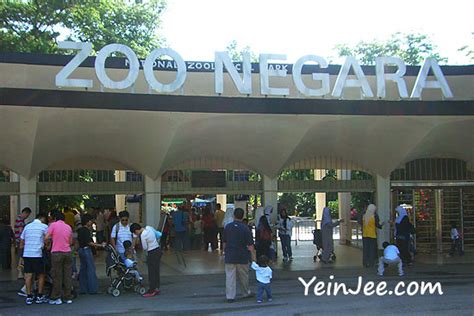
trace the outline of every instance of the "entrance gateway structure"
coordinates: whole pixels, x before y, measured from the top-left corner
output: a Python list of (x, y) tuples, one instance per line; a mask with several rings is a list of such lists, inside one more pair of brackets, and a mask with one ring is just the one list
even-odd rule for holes
[[(474, 250), (474, 66), (438, 66), (434, 60), (427, 60), (423, 67), (404, 66), (397, 60), (385, 59), (397, 67), (361, 66), (351, 57), (343, 66), (327, 65), (320, 59), (306, 56), (294, 65), (276, 64), (281, 55), (264, 55), (259, 64), (230, 63), (222, 53), (217, 54), (216, 62), (185, 62), (185, 80), (182, 76), (183, 63), (145, 61), (135, 75), (133, 58), (106, 58), (115, 46), (96, 58), (88, 57), (68, 71), (64, 70), (74, 56), (13, 53), (0, 53), (0, 167), (3, 171), (0, 184), (0, 195), (12, 196), (13, 213), (27, 205), (37, 212), (39, 195), (92, 194), (144, 194), (144, 219), (147, 224), (158, 224), (162, 196), (203, 193), (214, 194), (260, 194), (265, 204), (277, 206), (277, 192), (340, 192), (339, 200), (347, 204), (349, 192), (373, 192), (381, 219), (390, 220), (396, 205), (405, 203), (417, 228), (417, 247), (429, 251), (443, 251), (449, 241), (450, 222), (455, 221), (464, 229), (464, 250)], [(74, 180), (79, 169), (123, 170), (115, 173), (97, 172), (94, 183)], [(280, 177), (282, 170), (313, 170), (314, 179), (287, 180)], [(323, 181), (326, 169), (337, 169), (338, 181)], [(211, 178), (198, 180), (196, 174), (227, 170), (223, 178), (216, 173), (207, 173)], [(380, 235), (380, 241), (389, 239), (392, 231), (385, 225)], [(368, 177), (351, 179), (352, 170), (363, 171)], [(71, 79), (87, 80), (87, 86), (71, 84)], [(343, 205), (341, 216), (349, 217), (349, 206)], [(68, 181), (57, 182), (54, 175), (59, 173)], [(318, 212), (325, 200), (318, 196)], [(256, 177), (238, 176), (251, 171)], [(180, 59), (170, 51), (163, 51), (175, 59)]]

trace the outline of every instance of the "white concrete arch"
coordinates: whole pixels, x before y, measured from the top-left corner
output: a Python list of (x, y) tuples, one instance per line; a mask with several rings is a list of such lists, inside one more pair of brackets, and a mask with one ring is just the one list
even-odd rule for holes
[[(336, 120), (323, 119), (319, 117), (300, 141), (285, 164), (286, 165), (312, 157), (337, 157), (343, 161), (355, 163), (365, 170), (370, 170), (372, 174), (387, 176), (397, 167), (408, 151), (419, 143), (432, 127), (431, 123), (424, 121), (419, 121), (409, 118), (375, 116), (371, 117), (352, 117), (340, 117)], [(403, 148), (399, 145), (402, 138), (404, 143)]]
[(29, 177), (55, 164), (67, 161), (72, 162), (72, 165), (61, 164), (64, 168), (73, 169), (78, 160), (82, 160), (81, 164), (91, 165), (94, 158), (99, 158), (97, 163), (102, 165), (106, 161), (116, 162), (110, 164), (111, 169), (119, 165), (156, 177), (157, 171), (160, 167), (168, 145), (177, 124), (167, 113), (160, 115), (149, 113), (133, 111), (115, 111), (68, 109), (42, 109), (34, 139), (33, 157), (29, 173)]
[(180, 126), (175, 133), (161, 169), (161, 174), (174, 165), (176, 161), (182, 161), (184, 157), (190, 160), (210, 156), (228, 157), (243, 164), (260, 173), (275, 177), (284, 163), (290, 155), (299, 140), (312, 125), (306, 118), (293, 115), (289, 121), (286, 115), (257, 115), (235, 114), (207, 114), (200, 116), (193, 115), (196, 119), (190, 120)]
[(2, 106), (0, 109), (0, 125), (2, 128), (0, 135), (0, 164), (5, 168), (13, 171), (21, 176), (28, 178), (30, 174), (31, 163), (33, 158), (33, 151), (38, 121), (40, 114), (40, 110), (33, 108), (26, 108), (10, 106)]
[(442, 123), (432, 128), (412, 150), (410, 150), (401, 162), (401, 165), (413, 160), (424, 158), (454, 158), (465, 161), (471, 169), (474, 165), (474, 119), (472, 118), (467, 119), (463, 118), (459, 118), (455, 120), (447, 123)]

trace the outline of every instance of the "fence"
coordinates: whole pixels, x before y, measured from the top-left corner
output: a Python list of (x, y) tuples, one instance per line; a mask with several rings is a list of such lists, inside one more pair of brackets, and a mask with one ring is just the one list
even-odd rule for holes
[[(320, 219), (316, 221), (311, 219), (297, 219), (293, 228), (292, 233), (292, 240), (297, 245), (299, 241), (313, 241), (313, 232), (316, 223), (320, 223)], [(358, 247), (362, 247), (362, 235), (360, 225), (355, 221), (351, 221), (352, 237), (351, 243)], [(340, 226), (336, 226), (333, 231), (333, 239), (337, 240), (340, 239)]]

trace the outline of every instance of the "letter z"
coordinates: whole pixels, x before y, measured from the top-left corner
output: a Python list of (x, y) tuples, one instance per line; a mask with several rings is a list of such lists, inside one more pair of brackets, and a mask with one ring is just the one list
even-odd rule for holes
[(62, 49), (80, 50), (78, 54), (62, 69), (56, 76), (56, 86), (65, 87), (73, 87), (88, 88), (92, 88), (93, 84), (93, 80), (79, 79), (67, 79), (75, 69), (79, 67), (82, 62), (88, 57), (92, 50), (92, 44), (87, 42), (85, 43), (80, 42), (64, 41), (59, 41), (58, 44), (59, 48)]

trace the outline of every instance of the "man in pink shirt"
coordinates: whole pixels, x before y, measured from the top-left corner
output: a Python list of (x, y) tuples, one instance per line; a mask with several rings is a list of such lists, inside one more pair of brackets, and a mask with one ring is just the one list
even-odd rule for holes
[(66, 303), (68, 304), (72, 303), (72, 297), (71, 293), (72, 283), (72, 261), (71, 246), (73, 241), (72, 236), (72, 230), (70, 226), (64, 222), (64, 214), (59, 211), (54, 211), (52, 216), (56, 221), (49, 226), (45, 239), (47, 240), (51, 239), (52, 243), (51, 252), (51, 270), (53, 282), (53, 287), (50, 299), (49, 304), (54, 305), (62, 304), (61, 294), (63, 291), (63, 297)]

